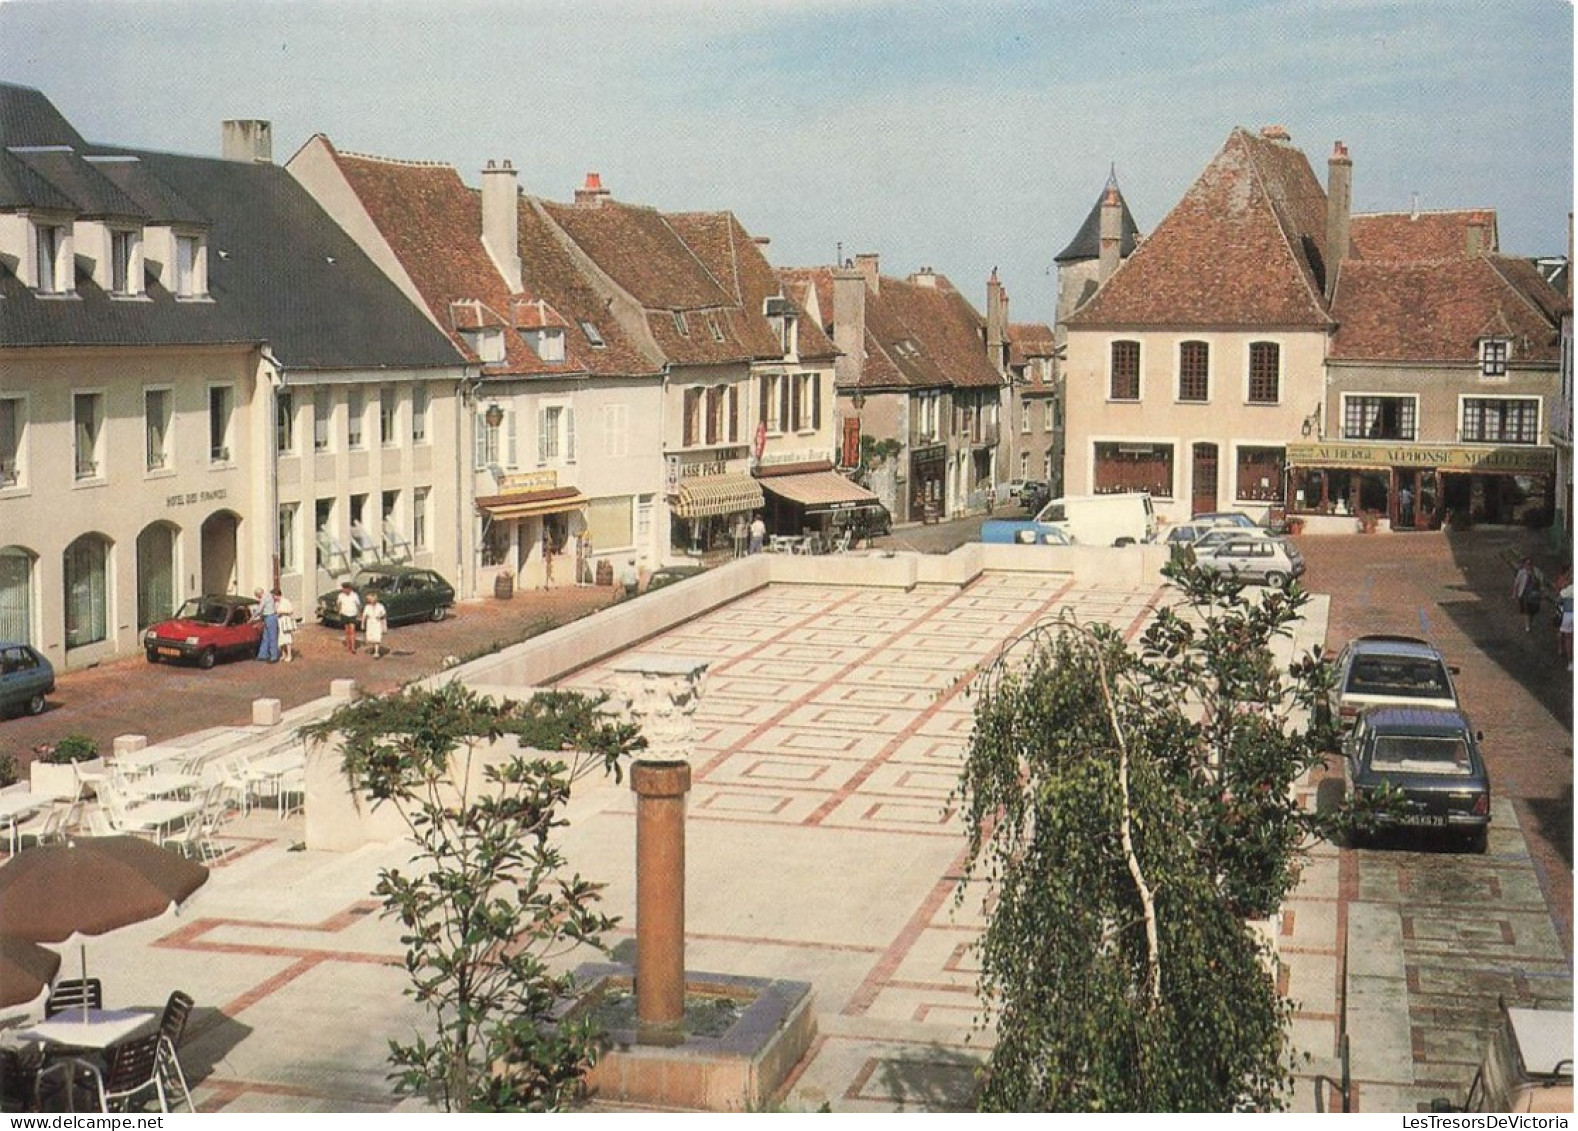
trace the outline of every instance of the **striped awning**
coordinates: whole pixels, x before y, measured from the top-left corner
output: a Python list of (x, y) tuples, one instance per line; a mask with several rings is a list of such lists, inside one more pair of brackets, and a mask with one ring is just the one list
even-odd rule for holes
[(580, 510), (588, 503), (587, 497), (574, 487), (563, 487), (543, 490), (515, 492), (476, 498), (477, 508), (495, 520), (507, 520)]
[(831, 470), (767, 477), (760, 481), (763, 488), (775, 495), (802, 507), (808, 512), (843, 510), (875, 505), (880, 502), (874, 494)]
[(758, 509), (763, 505), (764, 499), (761, 487), (753, 477), (743, 474), (726, 474), (694, 478), (681, 481), (677, 500), (672, 509), (677, 517), (688, 519), (720, 516)]

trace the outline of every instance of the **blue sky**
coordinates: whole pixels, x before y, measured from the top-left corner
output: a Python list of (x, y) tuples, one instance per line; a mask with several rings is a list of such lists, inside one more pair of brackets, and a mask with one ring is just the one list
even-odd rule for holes
[(217, 153), (222, 118), (269, 118), (281, 163), (316, 132), (346, 150), (455, 164), (470, 184), (487, 159), (512, 159), (528, 192), (562, 200), (594, 169), (618, 198), (671, 210), (731, 209), (786, 267), (875, 250), (889, 275), (934, 266), (983, 309), (985, 276), (997, 266), (1018, 321), (1051, 321), (1055, 294), (1053, 258), (1070, 240), (1114, 168), (1142, 231), (1155, 227), (1236, 126), (1284, 125), (1322, 177), (1334, 140), (1344, 140), (1354, 160), (1354, 208), (1359, 211), (1495, 207), (1504, 250), (1516, 254), (1564, 254), (1573, 195), (1573, 10), (1558, 0), (1141, 0), (1125, 3), (839, 0), (449, 0), (0, 0), (0, 79), (41, 88), (90, 140), (193, 153)]

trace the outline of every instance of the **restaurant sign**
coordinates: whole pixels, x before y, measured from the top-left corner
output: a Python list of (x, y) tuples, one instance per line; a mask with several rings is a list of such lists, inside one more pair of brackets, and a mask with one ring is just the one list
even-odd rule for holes
[(1554, 452), (1548, 447), (1524, 446), (1480, 446), (1413, 444), (1329, 443), (1293, 443), (1286, 446), (1286, 460), (1290, 467), (1322, 466), (1339, 467), (1412, 467), (1433, 468), (1445, 471), (1527, 473), (1551, 472), (1554, 468)]

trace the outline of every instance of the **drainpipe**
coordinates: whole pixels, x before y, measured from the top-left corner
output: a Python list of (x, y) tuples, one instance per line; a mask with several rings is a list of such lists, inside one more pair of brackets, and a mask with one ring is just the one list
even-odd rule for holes
[[(264, 583), (270, 590), (278, 587), (281, 569), (278, 516), (279, 482), (278, 464), (280, 456), (275, 439), (277, 420), (277, 390), (289, 386), (288, 372), (285, 366), (271, 351), (268, 344), (259, 346), (259, 358), (265, 368), (264, 379), (258, 382), (261, 399), (265, 401), (262, 425), (262, 440), (268, 471), (264, 478), (264, 513), (267, 517), (264, 536), (269, 550), (268, 576)], [(241, 592), (247, 592), (246, 583), (242, 582), (238, 587)]]
[[(471, 524), (475, 511), (475, 475), (472, 456), (465, 453), (473, 442), (471, 410), (482, 384), (480, 369), (465, 365), (457, 382), (454, 427), (456, 435), (456, 461), (460, 475), (455, 499), (456, 513), (456, 530), (455, 565), (457, 591), (470, 594), (474, 598), (481, 596), (475, 581), (480, 574), (480, 556), (482, 552), (480, 541), (471, 537)], [(469, 555), (464, 549), (470, 545)]]

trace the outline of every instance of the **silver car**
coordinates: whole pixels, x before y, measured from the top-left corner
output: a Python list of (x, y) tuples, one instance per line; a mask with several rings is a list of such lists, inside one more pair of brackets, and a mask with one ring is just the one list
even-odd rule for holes
[(1240, 531), (1239, 536), (1216, 540), (1205, 546), (1197, 542), (1192, 549), (1196, 565), (1204, 569), (1230, 575), (1236, 580), (1280, 587), (1305, 573), (1305, 562), (1297, 548), (1283, 539), (1253, 535), (1246, 537)]

